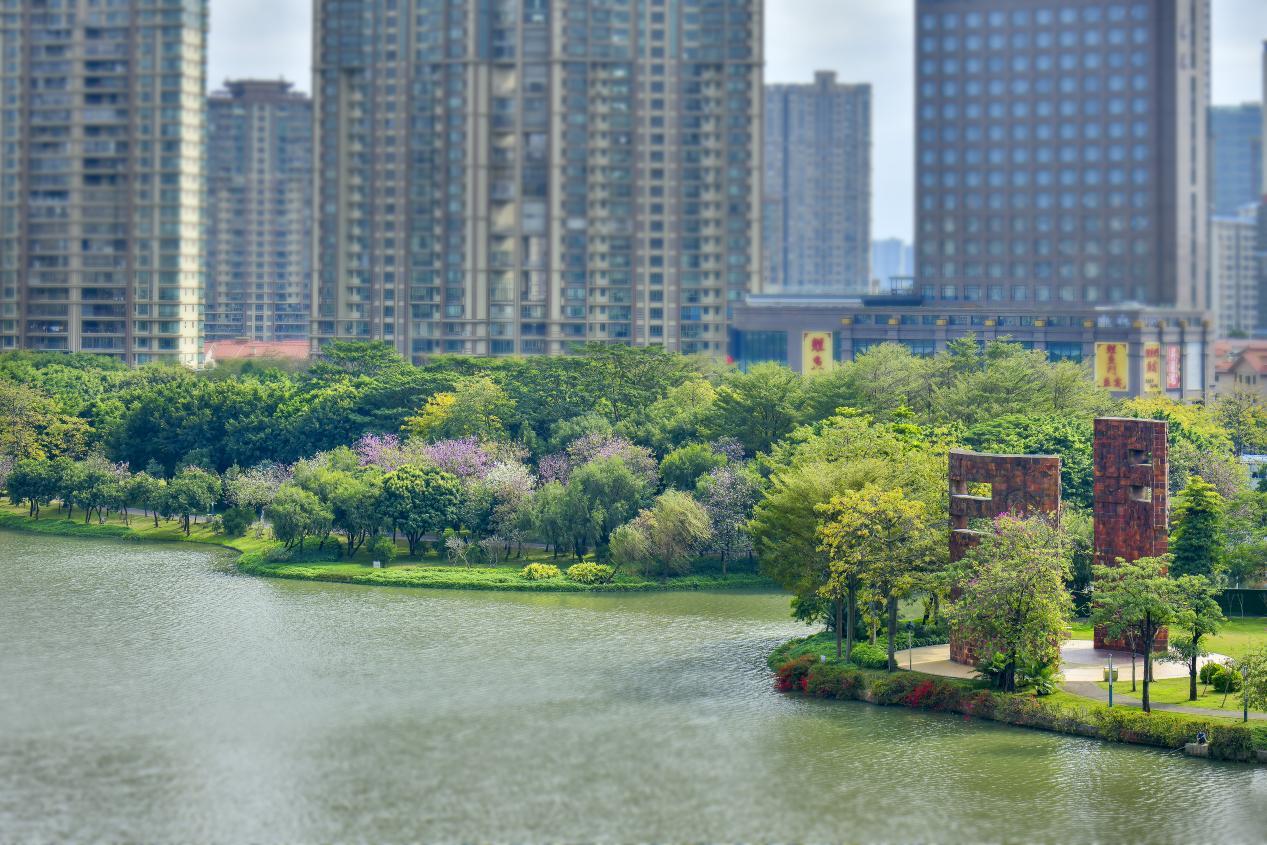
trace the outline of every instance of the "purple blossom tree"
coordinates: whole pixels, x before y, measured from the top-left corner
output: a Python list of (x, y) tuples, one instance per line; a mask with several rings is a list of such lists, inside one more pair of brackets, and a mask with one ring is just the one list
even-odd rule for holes
[(714, 452), (725, 457), (730, 461), (734, 463), (738, 463), (743, 461), (745, 457), (745, 451), (742, 445), (738, 439), (731, 437), (724, 437), (713, 441), (709, 445)]
[(748, 476), (731, 466), (724, 466), (713, 470), (704, 478), (702, 503), (711, 520), (713, 531), (712, 548), (721, 556), (723, 576), (727, 573), (729, 562), (739, 555), (750, 553), (752, 546), (746, 527), (758, 498), (756, 485)]
[(438, 468), (464, 479), (483, 478), (493, 465), (493, 458), (477, 438), (471, 436), (463, 438), (444, 440), (425, 446), (422, 450), (423, 456)]
[(546, 455), (538, 460), (538, 474), (543, 484), (554, 482), (566, 484), (570, 476), (571, 470), (571, 464), (568, 454), (560, 452)]
[(631, 471), (640, 476), (650, 484), (656, 484), (658, 472), (658, 465), (650, 450), (634, 444), (624, 437), (598, 434), (589, 434), (575, 440), (567, 449), (569, 465), (574, 468), (594, 460), (615, 457), (621, 458)]
[(353, 451), (357, 454), (361, 466), (377, 466), (389, 472), (401, 466), (401, 441), (396, 435), (368, 433), (361, 437), (353, 447)]

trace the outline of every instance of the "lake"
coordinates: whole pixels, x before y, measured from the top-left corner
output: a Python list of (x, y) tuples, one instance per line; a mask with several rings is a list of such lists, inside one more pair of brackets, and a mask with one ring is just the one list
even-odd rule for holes
[(406, 590), (258, 579), (235, 574), (227, 554), (201, 546), (150, 546), (0, 532), (0, 840), (9, 841), (279, 842), (399, 841), (1016, 841), (1247, 842), (1267, 839), (1267, 770), (891, 708), (800, 699), (775, 693), (763, 658), (776, 643), (807, 630), (788, 618), (787, 597), (767, 594), (536, 594)]

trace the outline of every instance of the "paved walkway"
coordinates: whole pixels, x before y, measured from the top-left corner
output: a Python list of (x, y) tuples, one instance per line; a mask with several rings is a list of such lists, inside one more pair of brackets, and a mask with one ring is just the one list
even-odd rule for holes
[[(1120, 678), (1127, 677), (1130, 670), (1131, 656), (1128, 652), (1095, 649), (1091, 640), (1068, 640), (1061, 646), (1062, 674), (1067, 682), (1089, 682), (1102, 681), (1111, 655)], [(971, 678), (976, 676), (975, 668), (950, 661), (949, 645), (944, 644), (900, 651), (895, 656), (900, 667), (946, 677)], [(1186, 677), (1188, 673), (1187, 667), (1182, 664), (1154, 661), (1154, 676), (1158, 679)], [(1227, 659), (1219, 655), (1212, 655), (1201, 660), (1201, 665), (1211, 660), (1221, 662)], [(1137, 661), (1137, 670), (1142, 673), (1142, 659)]]
[[(1197, 716), (1214, 716), (1238, 719), (1243, 718), (1243, 710), (1238, 710), (1203, 708), (1193, 706), (1152, 702), (1151, 710), (1181, 713)], [(1108, 692), (1096, 683), (1084, 681), (1064, 683), (1062, 688), (1075, 695), (1104, 703), (1108, 702)], [(1137, 707), (1142, 707), (1142, 701), (1130, 695), (1125, 695), (1118, 691), (1115, 684), (1114, 703)], [(1248, 717), (1252, 720), (1267, 720), (1267, 713), (1251, 711)], [(1234, 696), (1229, 696), (1230, 702)]]

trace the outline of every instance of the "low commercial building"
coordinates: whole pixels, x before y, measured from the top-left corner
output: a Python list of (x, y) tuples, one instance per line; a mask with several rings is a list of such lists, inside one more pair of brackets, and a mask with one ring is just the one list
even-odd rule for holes
[(947, 349), (948, 342), (972, 333), (982, 342), (1006, 338), (1026, 348), (1044, 350), (1051, 360), (1088, 361), (1097, 382), (1121, 397), (1161, 392), (1174, 398), (1205, 399), (1212, 389), (1211, 354), (1216, 331), (1205, 313), (1128, 304), (1097, 307), (1060, 307), (1053, 303), (1031, 304), (1027, 307), (1009, 303), (924, 302), (918, 293), (858, 297), (750, 296), (735, 306), (731, 335), (731, 356), (741, 367), (772, 360), (804, 373), (826, 372), (837, 362), (850, 361), (871, 347), (886, 342), (905, 344), (914, 355), (930, 356)]

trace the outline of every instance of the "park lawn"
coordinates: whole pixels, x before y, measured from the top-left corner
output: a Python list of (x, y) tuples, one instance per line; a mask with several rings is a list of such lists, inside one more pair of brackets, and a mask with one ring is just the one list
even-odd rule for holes
[[(1205, 638), (1205, 646), (1210, 652), (1235, 658), (1240, 657), (1253, 648), (1267, 645), (1267, 617), (1238, 617), (1229, 617), (1218, 634)], [(1073, 638), (1086, 640), (1093, 639), (1093, 629), (1087, 620), (1080, 619), (1072, 626)]]
[(762, 576), (745, 572), (732, 573), (724, 577), (704, 564), (702, 571), (689, 575), (659, 579), (619, 573), (609, 584), (581, 584), (561, 576), (532, 582), (520, 574), (527, 563), (549, 563), (563, 571), (576, 560), (569, 556), (555, 558), (540, 549), (524, 549), (521, 557), (514, 557), (500, 566), (464, 566), (441, 559), (429, 542), (423, 555), (409, 560), (404, 540), (397, 542), (400, 558), (378, 570), (372, 567), (369, 553), (362, 548), (353, 559), (337, 558), (338, 541), (319, 552), (310, 544), (303, 553), (292, 549), (286, 562), (269, 560), (281, 549), (277, 541), (253, 536), (229, 537), (215, 531), (209, 523), (194, 523), (187, 537), (178, 522), (161, 520), (157, 528), (150, 517), (132, 516), (128, 526), (115, 514), (102, 525), (94, 519), (86, 525), (80, 510), (78, 518), (67, 519), (54, 508), (45, 508), (38, 519), (29, 518), (26, 507), (0, 503), (0, 528), (63, 536), (104, 537), (133, 541), (190, 542), (217, 545), (240, 552), (236, 567), (248, 575), (380, 586), (556, 592), (745, 589), (775, 589), (775, 584)]
[[(1156, 680), (1150, 686), (1150, 699), (1155, 703), (1181, 705), (1214, 710), (1240, 710), (1242, 706), (1242, 699), (1239, 693), (1228, 694), (1224, 703), (1224, 694), (1215, 692), (1205, 685), (1198, 683), (1198, 701), (1188, 701), (1189, 687), (1189, 679), (1184, 677)], [(1115, 693), (1138, 699), (1142, 694), (1142, 684), (1137, 684), (1136, 692), (1131, 692), (1129, 677), (1120, 672), (1118, 681), (1114, 686)], [(1097, 684), (1107, 691), (1108, 685), (1105, 681)]]

